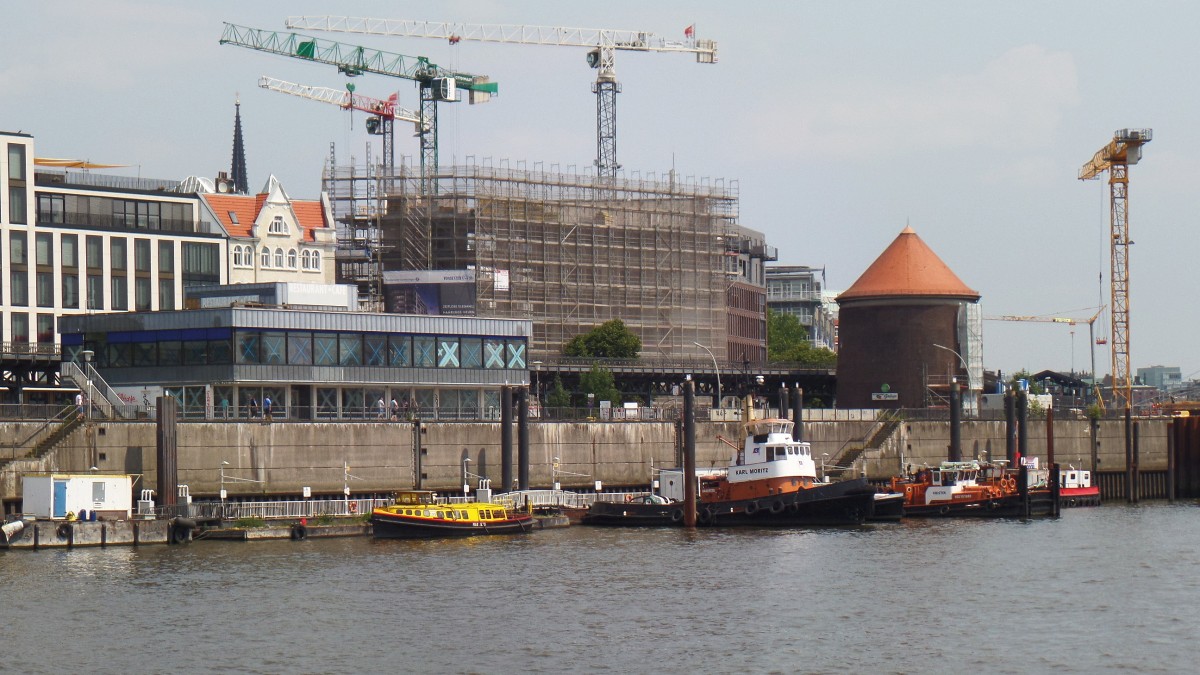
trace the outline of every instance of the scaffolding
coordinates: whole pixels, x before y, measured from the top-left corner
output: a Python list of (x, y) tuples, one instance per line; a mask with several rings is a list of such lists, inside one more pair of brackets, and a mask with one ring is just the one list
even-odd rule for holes
[(339, 228), (338, 278), (340, 283), (356, 283), (368, 303), (381, 304), (383, 270), (475, 270), (477, 316), (533, 319), (534, 333), (530, 349), (533, 357), (558, 353), (570, 338), (612, 319), (620, 319), (643, 339), (643, 353), (676, 356), (694, 353), (693, 342), (709, 345), (720, 359), (728, 359), (729, 326), (728, 291), (736, 283), (745, 281), (736, 261), (739, 254), (764, 256), (763, 236), (738, 225), (738, 187), (736, 181), (654, 176), (605, 177), (526, 165), (468, 159), (461, 165), (440, 167), (432, 185), (423, 191), (420, 170), (403, 157), (392, 176), (382, 176), (380, 167), (336, 167), (332, 153), (324, 182)]

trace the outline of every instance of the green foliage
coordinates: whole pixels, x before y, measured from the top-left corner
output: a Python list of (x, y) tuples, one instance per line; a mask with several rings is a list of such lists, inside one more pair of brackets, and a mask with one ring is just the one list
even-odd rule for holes
[(1023, 369), (1011, 375), (1009, 382), (1010, 387), (1014, 390), (1019, 389), (1019, 380), (1026, 380), (1028, 387), (1028, 394), (1042, 394), (1046, 393), (1045, 388), (1041, 382), (1037, 382), (1032, 379), (1032, 374)]
[(615, 381), (611, 371), (594, 364), (588, 372), (582, 374), (580, 380), (580, 387), (584, 395), (591, 393), (595, 395), (595, 403), (597, 407), (600, 401), (606, 400), (616, 404), (620, 402), (620, 394), (615, 385)]
[(565, 390), (560, 376), (556, 374), (553, 385), (547, 396), (547, 406), (554, 408), (562, 408), (569, 407), (571, 403), (570, 393)]
[(1093, 403), (1087, 407), (1086, 414), (1090, 420), (1098, 420), (1104, 418), (1104, 408), (1098, 403)]
[(245, 517), (235, 520), (235, 527), (243, 529), (263, 528), (266, 527), (266, 523), (263, 518), (255, 517)]
[(613, 319), (587, 333), (575, 336), (564, 346), (564, 355), (576, 357), (626, 358), (636, 358), (642, 346), (640, 338), (626, 327), (620, 319)]
[(828, 349), (814, 347), (808, 339), (808, 333), (797, 317), (791, 314), (768, 310), (768, 360), (794, 362), (814, 367), (834, 367), (836, 363), (836, 354)]
[(316, 525), (333, 525), (335, 522), (335, 517), (330, 514), (322, 514), (316, 517)]

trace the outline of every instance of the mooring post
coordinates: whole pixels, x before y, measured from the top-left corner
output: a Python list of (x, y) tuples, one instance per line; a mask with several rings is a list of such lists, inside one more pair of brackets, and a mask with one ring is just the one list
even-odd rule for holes
[(803, 412), (804, 408), (803, 401), (803, 389), (796, 383), (793, 403), (793, 423), (794, 421), (793, 436), (795, 441), (800, 442), (804, 441), (804, 429)]
[(1132, 419), (1131, 408), (1126, 406), (1124, 420), (1125, 444), (1125, 457), (1126, 461), (1124, 483), (1126, 503), (1132, 503), (1133, 499), (1133, 442)]
[(157, 468), (157, 487), (159, 492), (160, 504), (174, 515), (179, 515), (175, 509), (178, 505), (178, 460), (177, 437), (178, 402), (174, 396), (159, 396), (156, 400), (156, 446)]
[(1175, 437), (1176, 423), (1173, 421), (1169, 421), (1167, 427), (1167, 499), (1169, 503), (1173, 503), (1175, 499)]
[(517, 388), (517, 403), (518, 469), (518, 481), (520, 490), (529, 490), (530, 455), (529, 450), (529, 391), (527, 387)]
[(1020, 505), (1021, 519), (1029, 519), (1031, 515), (1030, 502), (1030, 497), (1028, 485), (1028, 467), (1023, 461), (1018, 468), (1018, 490)]
[(683, 418), (684, 432), (684, 462), (683, 472), (684, 490), (683, 523), (686, 528), (694, 528), (696, 524), (697, 506), (696, 481), (696, 445), (695, 422), (695, 397), (694, 382), (689, 379), (684, 384), (684, 414)]
[(1016, 462), (1016, 419), (1015, 392), (1010, 389), (1005, 391), (1003, 400), (1006, 425), (1006, 459), (1009, 467), (1015, 466)]
[(950, 388), (950, 430), (949, 461), (960, 462), (962, 457), (961, 450), (961, 395), (958, 382), (956, 378), (951, 381)]
[(1061, 509), (1061, 480), (1060, 465), (1055, 463), (1051, 463), (1050, 468), (1051, 472), (1049, 481), (1050, 485), (1052, 502), (1051, 507), (1051, 515), (1056, 518), (1060, 517)]
[(1133, 428), (1132, 459), (1131, 473), (1132, 479), (1131, 483), (1132, 487), (1131, 495), (1133, 504), (1140, 502), (1140, 473), (1139, 468), (1140, 432), (1140, 425), (1138, 421), (1133, 421)]
[(501, 439), (501, 457), (502, 471), (501, 492), (506, 492), (512, 489), (513, 479), (512, 414), (513, 401), (512, 390), (509, 385), (502, 385), (501, 390), (501, 421), (500, 425)]
[(779, 397), (779, 418), (786, 418), (790, 409), (789, 400), (789, 392), (786, 384), (781, 384), (778, 395)]
[(1027, 436), (1028, 412), (1028, 397), (1026, 392), (1022, 390), (1017, 393), (1016, 403), (1017, 423), (1017, 456), (1019, 460), (1024, 460), (1028, 455), (1028, 440)]
[(1047, 465), (1053, 465), (1055, 461), (1054, 438), (1054, 408), (1052, 406), (1046, 409), (1046, 416)]

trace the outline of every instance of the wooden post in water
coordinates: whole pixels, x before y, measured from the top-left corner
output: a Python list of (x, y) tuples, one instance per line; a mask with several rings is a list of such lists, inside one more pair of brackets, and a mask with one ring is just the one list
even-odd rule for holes
[(1052, 405), (1046, 411), (1047, 461), (1047, 465), (1053, 465), (1055, 461), (1054, 444), (1054, 409)]
[(1049, 463), (1051, 473), (1049, 481), (1051, 493), (1051, 515), (1056, 518), (1060, 517), (1061, 513), (1061, 480), (1060, 465), (1055, 463)]
[(1175, 437), (1176, 425), (1175, 421), (1169, 421), (1167, 427), (1167, 499), (1169, 503), (1173, 503), (1175, 499), (1175, 459), (1176, 441)]
[(508, 385), (502, 385), (501, 390), (501, 421), (500, 425), (501, 439), (501, 454), (502, 478), (499, 492), (505, 492), (510, 490), (513, 484), (512, 410), (513, 404), (512, 388)]
[(518, 449), (518, 485), (520, 490), (529, 490), (530, 455), (529, 450), (529, 391), (527, 387), (517, 388), (517, 427)]
[(793, 420), (794, 424), (793, 437), (798, 443), (804, 441), (804, 429), (803, 412), (804, 408), (803, 399), (803, 389), (797, 384), (794, 391), (793, 410)]
[(1140, 473), (1139, 469), (1140, 439), (1140, 425), (1138, 421), (1134, 421), (1132, 430), (1133, 436), (1132, 448), (1131, 481), (1132, 491), (1131, 489), (1132, 502), (1137, 504), (1140, 500)]
[(790, 408), (789, 403), (789, 392), (786, 384), (781, 384), (779, 391), (779, 417), (786, 419)]
[(1016, 399), (1017, 427), (1017, 455), (1018, 459), (1023, 459), (1027, 457), (1028, 443), (1027, 434), (1028, 412), (1028, 397), (1025, 391), (1021, 390), (1017, 392)]
[(697, 507), (696, 478), (695, 396), (694, 382), (689, 379), (684, 384), (684, 463), (683, 470), (684, 490), (683, 523), (686, 528), (694, 528), (696, 524)]
[(1003, 400), (1006, 425), (1006, 459), (1009, 467), (1015, 466), (1016, 462), (1016, 421), (1015, 392), (1011, 389), (1005, 391)]
[[(178, 402), (174, 396), (159, 396), (156, 400), (157, 487), (159, 492), (159, 506), (176, 507), (178, 503), (178, 467), (177, 430)], [(171, 515), (179, 515), (173, 511)]]
[(1133, 468), (1133, 440), (1131, 408), (1126, 406), (1124, 420), (1125, 444), (1125, 455), (1126, 461), (1124, 483), (1126, 501), (1131, 504), (1133, 500), (1132, 474)]
[(950, 440), (948, 461), (957, 462), (962, 460), (961, 447), (961, 395), (958, 381), (955, 377), (950, 384)]

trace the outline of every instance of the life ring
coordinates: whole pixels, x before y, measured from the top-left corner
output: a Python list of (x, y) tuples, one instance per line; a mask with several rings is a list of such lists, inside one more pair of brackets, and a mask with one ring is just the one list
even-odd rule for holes
[(697, 519), (700, 524), (707, 525), (712, 522), (713, 513), (711, 507), (705, 506), (699, 511)]
[(290, 535), (292, 540), (301, 541), (307, 539), (308, 533), (306, 525), (296, 524), (291, 529)]
[(777, 514), (781, 513), (785, 509), (785, 505), (782, 499), (777, 498), (771, 503), (770, 508), (770, 512), (773, 514)]
[(748, 515), (752, 515), (756, 513), (759, 509), (759, 505), (757, 501), (751, 501), (746, 504), (745, 509), (745, 513)]
[(684, 513), (682, 509), (675, 509), (670, 513), (671, 521), (676, 523), (681, 521), (683, 519)]
[(634, 495), (632, 494), (627, 494), (625, 497), (625, 502), (632, 502)]
[(62, 523), (57, 527), (56, 531), (56, 535), (61, 539), (67, 539), (71, 537), (72, 529), (70, 525), (66, 523)]
[(358, 514), (358, 501), (349, 501), (349, 510), (350, 514)]
[(938, 511), (939, 515), (943, 515), (943, 516), (948, 514), (950, 510), (949, 506), (943, 506)]

